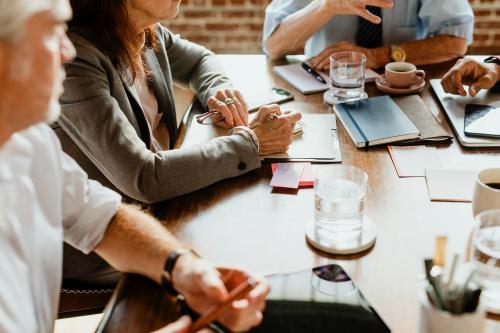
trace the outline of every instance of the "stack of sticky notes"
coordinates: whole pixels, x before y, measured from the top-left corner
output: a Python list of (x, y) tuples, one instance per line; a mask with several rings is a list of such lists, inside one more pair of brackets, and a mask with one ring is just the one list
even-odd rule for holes
[(273, 187), (286, 188), (296, 189), (301, 188), (313, 187), (314, 181), (313, 169), (311, 163), (275, 163), (271, 165), (273, 173), (270, 185)]

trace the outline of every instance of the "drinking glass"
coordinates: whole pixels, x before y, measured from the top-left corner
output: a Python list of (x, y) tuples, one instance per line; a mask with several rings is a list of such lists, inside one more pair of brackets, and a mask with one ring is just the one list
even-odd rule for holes
[(323, 243), (332, 245), (336, 247), (356, 246), (361, 242), (364, 205), (364, 200), (367, 189), (368, 175), (362, 170), (357, 167), (346, 165), (319, 170), (316, 174), (314, 182), (315, 206), (315, 236)]
[(470, 256), (472, 263), (474, 263), (477, 269), (475, 276), (475, 280), (482, 288), (482, 299), (485, 303), (489, 312), (500, 313), (500, 208), (493, 210), (488, 210), (478, 214), (475, 218), (476, 222), (472, 237), (471, 255)]
[(367, 97), (367, 95), (364, 90), (365, 76), (366, 56), (358, 52), (349, 51), (345, 52), (339, 52), (335, 53), (330, 56), (330, 77), (331, 81), (330, 94), (331, 99), (336, 103), (348, 102)]

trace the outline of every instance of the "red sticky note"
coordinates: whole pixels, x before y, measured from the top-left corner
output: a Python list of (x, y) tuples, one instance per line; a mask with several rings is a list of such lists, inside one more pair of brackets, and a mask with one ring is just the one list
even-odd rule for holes
[[(304, 188), (313, 187), (314, 185), (314, 175), (313, 168), (311, 163), (294, 163), (296, 164), (300, 164), (304, 165), (302, 173), (300, 178), (298, 187), (300, 188)], [(272, 165), (271, 163), (272, 172), (274, 173), (279, 163), (273, 163)]]

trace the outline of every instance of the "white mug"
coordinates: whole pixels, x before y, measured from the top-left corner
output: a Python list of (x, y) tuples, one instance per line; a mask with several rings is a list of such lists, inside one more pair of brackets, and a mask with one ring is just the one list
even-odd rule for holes
[[(474, 217), (482, 211), (494, 209), (500, 209), (500, 172), (500, 168), (492, 168), (488, 169), (485, 169), (478, 173), (475, 183), (472, 203), (473, 215)], [(492, 187), (492, 185), (498, 187), (498, 188)]]

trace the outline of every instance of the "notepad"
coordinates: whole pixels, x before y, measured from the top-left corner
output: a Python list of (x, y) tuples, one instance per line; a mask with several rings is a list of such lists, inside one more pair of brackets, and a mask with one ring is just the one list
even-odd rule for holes
[(360, 148), (418, 138), (420, 134), (419, 130), (415, 126), (394, 101), (388, 96), (379, 96), (352, 102), (337, 104), (333, 108), (356, 147)]
[(389, 153), (399, 177), (425, 177), (425, 170), (433, 168), (433, 169), (441, 167), (441, 162), (436, 147), (418, 146), (387, 146)]
[(478, 171), (476, 170), (450, 169), (426, 169), (426, 179), (429, 196), (431, 201), (471, 202), (472, 200), (474, 184)]
[[(291, 64), (273, 67), (273, 71), (279, 76), (303, 94), (308, 94), (322, 92), (329, 89), (330, 81), (329, 75), (326, 73), (318, 71), (319, 73), (327, 83), (325, 84), (317, 80), (303, 69), (300, 62)], [(365, 74), (365, 83), (374, 82), (376, 78), (380, 76), (379, 74), (370, 69), (366, 69)]]
[[(304, 188), (313, 187), (314, 185), (314, 173), (313, 168), (311, 163), (299, 163), (305, 166), (304, 167), (301, 175), (300, 178), (298, 186), (300, 188)], [(273, 163), (272, 165), (271, 163), (271, 168), (273, 173), (273, 175), (280, 164), (281, 163)]]

